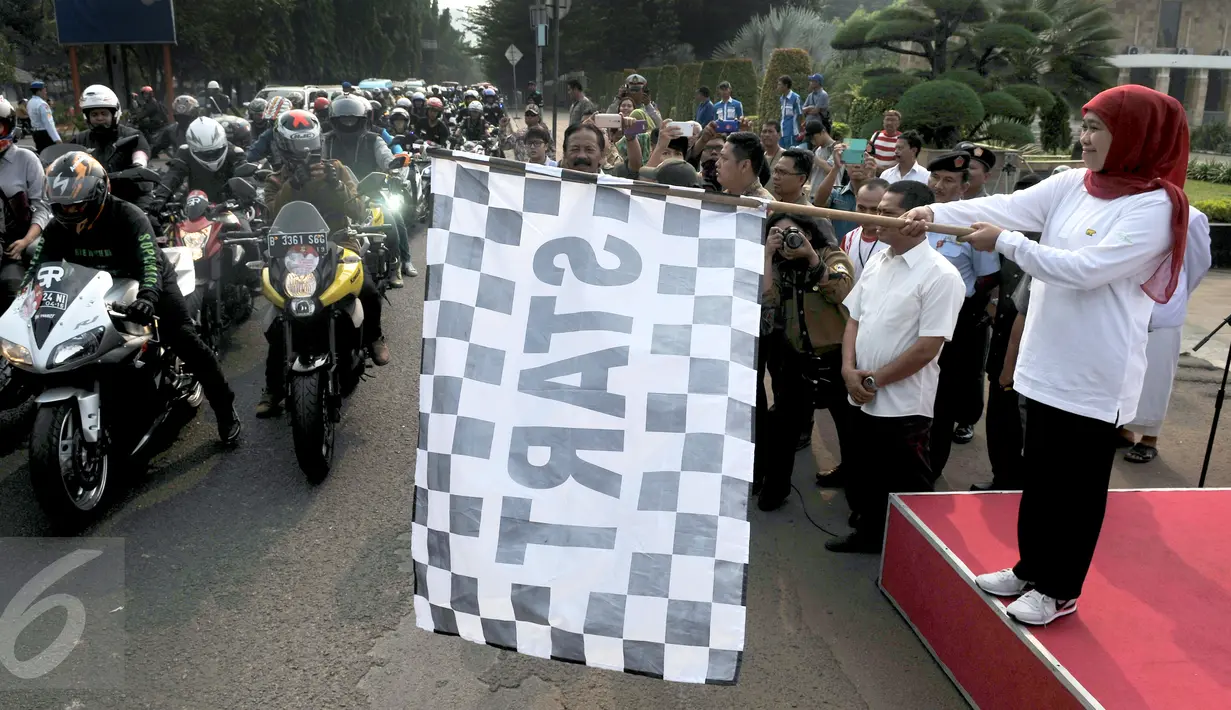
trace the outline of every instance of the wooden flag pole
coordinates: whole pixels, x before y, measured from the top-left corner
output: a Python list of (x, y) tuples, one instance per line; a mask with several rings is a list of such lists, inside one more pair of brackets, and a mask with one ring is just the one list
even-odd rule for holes
[[(697, 191), (638, 181), (626, 188), (647, 192), (682, 197), (699, 198), (705, 201), (754, 208), (766, 205), (770, 212), (782, 212), (856, 223), (894, 228), (900, 228), (906, 226), (906, 220), (878, 215), (774, 201), (765, 201), (761, 199), (706, 192), (699, 195)], [(961, 237), (966, 236), (976, 231), (969, 227), (928, 223), (926, 231)], [(619, 188), (624, 186), (605, 184), (605, 186)]]
[[(759, 199), (678, 187), (642, 181), (600, 181), (592, 174), (565, 169), (560, 170), (567, 180), (598, 184), (605, 187), (657, 195), (667, 195), (741, 207), (758, 208), (765, 207), (771, 212), (781, 212), (893, 228), (906, 227), (906, 220), (886, 216)], [(430, 148), (428, 154), (435, 157), (474, 164), (485, 165), (507, 172), (526, 173), (526, 163), (501, 157), (473, 156), (462, 152)], [(927, 231), (961, 238), (971, 234), (975, 231), (972, 227), (927, 223)]]

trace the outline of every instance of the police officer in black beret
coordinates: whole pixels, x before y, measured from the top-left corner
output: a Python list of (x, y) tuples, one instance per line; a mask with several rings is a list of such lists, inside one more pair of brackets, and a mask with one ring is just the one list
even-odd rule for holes
[(957, 149), (966, 153), (972, 158), (969, 168), (970, 178), (966, 193), (964, 194), (963, 199), (970, 199), (988, 196), (985, 184), (990, 174), (994, 169), (997, 163), (997, 156), (993, 150), (968, 142), (958, 143)]
[[(932, 473), (937, 478), (942, 474), (955, 440), (962, 441), (963, 432), (956, 431), (958, 425), (972, 426), (982, 417), (984, 404), (984, 383), (983, 372), (991, 319), (987, 311), (991, 293), (998, 283), (1000, 264), (998, 254), (979, 251), (949, 235), (928, 233), (929, 242), (956, 267), (966, 287), (966, 295), (952, 339), (942, 350), (939, 360), (940, 375), (934, 409), (930, 452)], [(961, 200), (970, 177), (970, 167), (975, 161), (967, 151), (954, 151), (937, 156), (928, 163), (929, 183), (938, 203)]]

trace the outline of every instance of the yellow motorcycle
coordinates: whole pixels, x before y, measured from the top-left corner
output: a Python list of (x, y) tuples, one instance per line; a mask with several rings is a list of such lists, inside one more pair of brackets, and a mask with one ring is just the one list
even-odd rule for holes
[[(340, 421), (342, 400), (354, 391), (366, 367), (368, 353), (363, 344), (364, 311), (358, 296), (364, 279), (363, 256), (330, 240), (330, 228), (315, 207), (308, 202), (296, 201), (282, 207), (267, 234), (268, 262), (262, 273), (262, 293), (275, 307), (264, 326), (282, 328), (286, 343), (287, 361), (285, 372), (288, 411), (297, 461), (311, 483), (319, 483), (327, 476), (332, 465), (336, 424)], [(359, 235), (366, 246), (366, 236), (382, 243), (383, 235)]]

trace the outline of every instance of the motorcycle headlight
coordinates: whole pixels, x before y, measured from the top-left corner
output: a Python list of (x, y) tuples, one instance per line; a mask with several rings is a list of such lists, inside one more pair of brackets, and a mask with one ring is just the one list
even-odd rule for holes
[(19, 365), (33, 365), (30, 349), (24, 346), (4, 339), (0, 339), (0, 350), (5, 358), (11, 363)]
[(306, 317), (310, 317), (315, 313), (316, 307), (316, 302), (310, 298), (295, 298), (290, 301), (290, 310), (295, 316)]
[(287, 295), (293, 298), (310, 298), (315, 295), (317, 287), (317, 281), (315, 273), (301, 274), (287, 273), (284, 282), (284, 290)]
[(391, 212), (400, 212), (403, 206), (403, 199), (401, 195), (394, 193), (387, 193), (385, 197), (385, 203)]
[(89, 356), (97, 352), (105, 332), (105, 327), (99, 327), (69, 339), (59, 344), (52, 352), (49, 361), (49, 366), (53, 368), (61, 366), (75, 360)]

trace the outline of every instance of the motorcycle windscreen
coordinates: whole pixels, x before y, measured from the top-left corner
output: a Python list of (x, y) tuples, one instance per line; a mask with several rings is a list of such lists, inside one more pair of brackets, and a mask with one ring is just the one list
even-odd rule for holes
[(312, 204), (302, 201), (293, 201), (282, 207), (270, 228), (268, 235), (269, 257), (274, 258), (283, 258), (292, 247), (314, 246), (321, 252), (327, 247), (330, 227)]
[(23, 308), (23, 316), (28, 312), (36, 346), (42, 348), (50, 333), (64, 314), (68, 307), (99, 272), (95, 270), (68, 262), (61, 261), (44, 263), (38, 270), (33, 281), (32, 289)]

